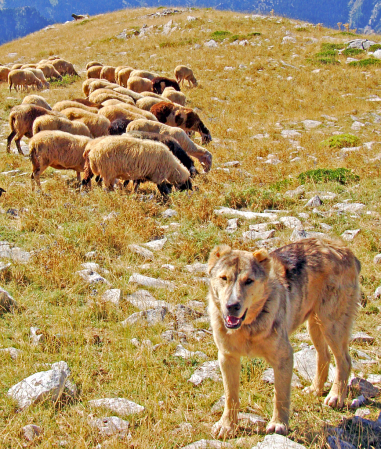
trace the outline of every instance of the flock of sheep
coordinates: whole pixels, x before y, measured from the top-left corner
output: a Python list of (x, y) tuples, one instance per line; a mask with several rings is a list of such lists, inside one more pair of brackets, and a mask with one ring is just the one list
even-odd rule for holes
[[(61, 101), (51, 107), (40, 95), (27, 95), (21, 104), (12, 108), (9, 118), (11, 131), (7, 140), (7, 153), (14, 138), (18, 151), (22, 154), (20, 141), (23, 136), (30, 138), (29, 146), (32, 165), (32, 189), (36, 183), (40, 188), (40, 174), (49, 167), (76, 170), (78, 182), (83, 171), (82, 187), (91, 186), (91, 179), (95, 174), (97, 183), (112, 191), (117, 180), (123, 187), (133, 180), (135, 191), (141, 182), (150, 181), (156, 184), (161, 194), (166, 197), (171, 191), (173, 186), (180, 190), (192, 189), (191, 178), (197, 174), (193, 159), (197, 159), (205, 171), (209, 171), (212, 164), (212, 154), (204, 148), (191, 140), (191, 136), (196, 132), (200, 134), (203, 144), (209, 143), (212, 139), (209, 131), (195, 111), (185, 107), (186, 97), (180, 90), (180, 84), (188, 80), (189, 86), (198, 86), (192, 70), (182, 65), (175, 68), (175, 79), (166, 78), (147, 71), (137, 70), (127, 66), (111, 67), (93, 61), (86, 64), (87, 77), (82, 86), (85, 97)], [(57, 57), (35, 64), (8, 69), (8, 82), (10, 87), (48, 87), (47, 78), (60, 77), (64, 74), (77, 75), (72, 64)], [(6, 67), (0, 67), (0, 77), (5, 76), (2, 71)], [(38, 80), (33, 81), (31, 74)]]

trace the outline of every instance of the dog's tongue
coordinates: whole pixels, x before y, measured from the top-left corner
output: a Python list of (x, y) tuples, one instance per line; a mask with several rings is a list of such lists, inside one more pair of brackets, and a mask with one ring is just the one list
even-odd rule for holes
[(240, 320), (241, 319), (233, 316), (227, 316), (226, 319), (227, 324), (233, 326), (237, 325), (239, 322)]

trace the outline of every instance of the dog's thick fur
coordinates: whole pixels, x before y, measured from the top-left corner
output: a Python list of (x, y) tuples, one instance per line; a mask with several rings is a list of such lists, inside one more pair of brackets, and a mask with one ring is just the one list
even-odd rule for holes
[(293, 365), (293, 352), (288, 336), (300, 325), (307, 320), (309, 333), (317, 351), (317, 371), (311, 386), (307, 391), (321, 395), (327, 378), (330, 359), (329, 346), (336, 361), (336, 377), (324, 404), (334, 407), (343, 407), (351, 365), (348, 344), (360, 297), (359, 276), (361, 264), (351, 251), (340, 244), (312, 238), (302, 240), (276, 250), (269, 254), (263, 249), (253, 252), (233, 250), (227, 245), (218, 246), (211, 252), (208, 264), (210, 278), (209, 311), (223, 379), (225, 394), (225, 407), (222, 417), (213, 427), (213, 433), (221, 438), (235, 433), (239, 408), (239, 388), (240, 356), (261, 356), (274, 368), (275, 382), (274, 411), (271, 421), (267, 427), (267, 433), (287, 434), (290, 403), (290, 390)]

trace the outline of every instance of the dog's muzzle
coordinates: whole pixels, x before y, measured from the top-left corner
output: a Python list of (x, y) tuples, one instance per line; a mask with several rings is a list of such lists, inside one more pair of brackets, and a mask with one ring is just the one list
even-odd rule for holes
[(246, 309), (246, 310), (242, 316), (241, 318), (236, 317), (232, 315), (230, 315), (224, 316), (224, 323), (226, 328), (231, 329), (238, 329), (242, 324), (246, 317), (247, 311), (249, 309)]

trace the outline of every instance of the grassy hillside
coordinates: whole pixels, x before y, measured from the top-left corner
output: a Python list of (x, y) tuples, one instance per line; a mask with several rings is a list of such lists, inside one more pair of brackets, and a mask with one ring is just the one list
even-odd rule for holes
[[(121, 322), (138, 310), (125, 298), (139, 288), (128, 282), (133, 272), (175, 282), (176, 290), (149, 289), (154, 297), (175, 306), (182, 304), (205, 313), (207, 285), (186, 270), (185, 265), (205, 261), (216, 243), (227, 243), (236, 248), (251, 250), (257, 247), (256, 241), (244, 241), (242, 234), (261, 220), (239, 219), (236, 232), (226, 233), (228, 217), (213, 213), (220, 206), (262, 212), (267, 209), (281, 210), (277, 215), (298, 217), (306, 231), (323, 232), (336, 239), (346, 230), (361, 229), (349, 246), (362, 263), (361, 281), (364, 299), (353, 331), (367, 331), (374, 339), (373, 345), (355, 343), (351, 345), (357, 375), (381, 374), (380, 300), (372, 297), (380, 282), (381, 266), (372, 260), (381, 250), (381, 207), (380, 66), (364, 52), (337, 52), (352, 36), (275, 17), (258, 18), (213, 10), (197, 10), (165, 17), (148, 18), (156, 9), (124, 10), (36, 33), (0, 47), (0, 61), (5, 64), (33, 62), (54, 54), (73, 62), (82, 79), (56, 86), (42, 93), (49, 103), (83, 96), (81, 89), (86, 63), (92, 59), (112, 65), (129, 65), (171, 76), (178, 63), (191, 66), (200, 84), (196, 89), (184, 88), (190, 107), (197, 109), (214, 139), (208, 148), (214, 155), (212, 172), (196, 177), (194, 193), (175, 193), (165, 205), (152, 184), (145, 183), (137, 195), (122, 191), (107, 193), (95, 187), (88, 195), (77, 192), (74, 173), (50, 169), (41, 176), (44, 191), (32, 193), (30, 186), (30, 163), (27, 157), (5, 153), (5, 139), (9, 132), (7, 120), (11, 107), (21, 102), (24, 94), (9, 93), (6, 84), (0, 86), (1, 147), (0, 184), (7, 192), (0, 198), (0, 238), (34, 254), (27, 264), (14, 262), (0, 274), (1, 284), (21, 306), (19, 312), (1, 316), (0, 348), (14, 347), (23, 351), (16, 360), (0, 354), (0, 447), (5, 448), (33, 447), (104, 448), (179, 448), (202, 438), (209, 439), (212, 424), (219, 419), (221, 411), (211, 412), (211, 408), (223, 393), (222, 383), (208, 380), (196, 387), (187, 380), (204, 361), (192, 356), (188, 361), (173, 356), (180, 339), (167, 343), (160, 335), (168, 329), (182, 330), (186, 335), (185, 348), (206, 353), (208, 360), (216, 360), (217, 352), (206, 320), (191, 320), (185, 328), (169, 313), (162, 324), (122, 327)], [(17, 413), (17, 405), (5, 395), (12, 385), (62, 359), (68, 363), (80, 398), (55, 404), (44, 402)], [(300, 389), (293, 388), (290, 438), (310, 448), (326, 447), (327, 428), (355, 415), (352, 409), (332, 410), (322, 405), (322, 399), (304, 395)], [(129, 417), (132, 441), (101, 437), (89, 424), (89, 414), (100, 418), (114, 413), (91, 409), (87, 401), (105, 397), (124, 397), (146, 407), (144, 412)], [(241, 411), (253, 411), (269, 421), (271, 415), (273, 387), (261, 381), (266, 362), (244, 359), (241, 367)], [(109, 287), (103, 284), (88, 286), (77, 273), (85, 262), (98, 262), (112, 288), (123, 291), (119, 307), (102, 302), (101, 296)], [(142, 244), (164, 236), (169, 239), (150, 263), (131, 252), (128, 247), (132, 243)], [(20, 433), (25, 424), (38, 424), (44, 431), (37, 443), (28, 443)], [(278, 223), (270, 248), (289, 243), (293, 230)], [(234, 447), (250, 448), (264, 436), (242, 430), (238, 436), (246, 440), (233, 440)], [(141, 29), (145, 25), (152, 28), (146, 38), (116, 39), (123, 30)], [(364, 203), (362, 213), (338, 213), (337, 203)], [(40, 328), (46, 342), (34, 345), (30, 338), (31, 326)], [(371, 420), (378, 417), (380, 400), (376, 398), (367, 402)], [(324, 200), (315, 212), (305, 203), (318, 193)], [(367, 434), (354, 441), (356, 447), (372, 447)], [(162, 27), (171, 19), (176, 29), (168, 35), (162, 34)], [(132, 338), (160, 345), (153, 350), (148, 344), (135, 348)], [(169, 207), (178, 213), (169, 220), (161, 215)], [(304, 173), (320, 169), (330, 169), (329, 176)], [(304, 339), (294, 336), (291, 341), (296, 352)], [(208, 48), (203, 44), (214, 37), (218, 48)], [(361, 363), (361, 351), (371, 358), (374, 363)], [(361, 61), (355, 66), (346, 63), (348, 56)], [(285, 192), (301, 187), (297, 196), (290, 196)], [(344, 180), (337, 168), (349, 169)], [(340, 134), (356, 136), (340, 140)], [(238, 160), (238, 166), (223, 165)], [(174, 266), (173, 270), (163, 267), (166, 263)]]

